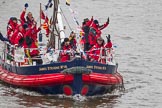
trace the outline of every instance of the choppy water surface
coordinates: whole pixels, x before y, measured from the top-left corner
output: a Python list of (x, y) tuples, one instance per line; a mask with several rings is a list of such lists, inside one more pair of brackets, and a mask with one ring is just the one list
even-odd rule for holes
[[(72, 8), (77, 11), (77, 16), (79, 21), (81, 22), (83, 18), (88, 17), (94, 16), (94, 18), (99, 19), (100, 23), (104, 23), (109, 15), (110, 19), (110, 23), (109, 27), (103, 30), (103, 34), (111, 34), (113, 43), (117, 46), (116, 51), (116, 58), (119, 64), (119, 70), (124, 77), (124, 81), (126, 90), (122, 93), (113, 94), (95, 97), (75, 97), (53, 96), (46, 96), (38, 94), (34, 92), (30, 92), (22, 89), (13, 88), (0, 83), (0, 107), (10, 107), (14, 108), (33, 107), (92, 107), (119, 108), (161, 108), (162, 104), (162, 52), (161, 48), (162, 44), (162, 0), (97, 0), (72, 0)], [(28, 2), (30, 6), (28, 9), (34, 13), (35, 18), (38, 18), (39, 4), (41, 1), (44, 5), (48, 0), (0, 0), (0, 29), (3, 34), (5, 34), (7, 19), (12, 16), (19, 16), (22, 10), (24, 3)], [(69, 11), (65, 6), (64, 8), (63, 0), (60, 0), (62, 7), (66, 15)], [(73, 30), (76, 24), (71, 20), (68, 21), (72, 24)], [(72, 19), (69, 15), (67, 19)]]

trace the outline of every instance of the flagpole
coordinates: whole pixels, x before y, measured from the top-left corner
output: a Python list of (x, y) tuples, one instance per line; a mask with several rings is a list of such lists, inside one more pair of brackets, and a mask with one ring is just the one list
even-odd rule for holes
[[(41, 22), (42, 14), (41, 3), (40, 4), (40, 28), (41, 26)], [(42, 36), (41, 29), (39, 33), (39, 37), (38, 41), (41, 42), (42, 42)]]
[(53, 41), (52, 44), (53, 42), (52, 46), (55, 50), (55, 43), (56, 45), (55, 40), (56, 42), (55, 38), (54, 29), (55, 31), (56, 18), (56, 11), (58, 11), (54, 9), (58, 9), (55, 7), (57, 6), (56, 1), (57, 0), (53, 0), (54, 4), (53, 11), (53, 26), (52, 30), (53, 28), (52, 33), (53, 40), (50, 41)]
[(42, 15), (41, 3), (40, 4), (40, 28), (41, 26), (41, 15), (42, 17), (41, 13)]

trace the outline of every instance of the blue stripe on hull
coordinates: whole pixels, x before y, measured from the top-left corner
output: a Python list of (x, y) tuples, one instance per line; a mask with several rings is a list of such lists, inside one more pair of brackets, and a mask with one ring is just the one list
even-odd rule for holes
[(58, 73), (64, 70), (65, 69), (73, 67), (80, 66), (85, 67), (91, 70), (92, 70), (92, 72), (107, 74), (113, 74), (116, 70), (116, 65), (109, 65), (103, 64), (92, 62), (87, 61), (79, 59), (75, 59), (75, 60), (69, 62), (59, 63), (54, 63), (42, 65), (33, 66), (23, 67), (12, 66), (9, 64), (2, 62), (2, 60), (0, 60), (0, 66), (1, 64), (3, 68), (11, 72), (13, 72), (17, 74), (26, 75), (30, 75), (45, 74)]

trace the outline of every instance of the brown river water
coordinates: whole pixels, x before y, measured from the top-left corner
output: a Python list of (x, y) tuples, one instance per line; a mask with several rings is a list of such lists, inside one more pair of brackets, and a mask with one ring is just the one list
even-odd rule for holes
[[(43, 95), (33, 92), (28, 91), (23, 89), (15, 88), (9, 86), (1, 82), (0, 85), (0, 108), (24, 108), (28, 107), (35, 108), (74, 108), (136, 108), (162, 108), (162, 51), (160, 47), (162, 46), (162, 0), (72, 0), (71, 8), (76, 11), (76, 16), (81, 24), (83, 18), (94, 16), (94, 18), (99, 20), (100, 23), (104, 23), (109, 16), (110, 20), (110, 23), (108, 27), (102, 31), (103, 33), (103, 38), (107, 34), (111, 34), (111, 38), (115, 46), (116, 54), (116, 60), (119, 65), (119, 71), (124, 77), (125, 88), (125, 92), (116, 92), (112, 94), (107, 94), (102, 96), (86, 97), (66, 97), (62, 95), (52, 96), (54, 95)], [(8, 19), (12, 16), (16, 16), (19, 17), (25, 3), (29, 3), (29, 11), (33, 12), (35, 18), (38, 19), (39, 15), (39, 3), (46, 4), (48, 0), (0, 0), (0, 31), (4, 34), (6, 34), (6, 27)], [(67, 17), (72, 28), (75, 29), (76, 25), (72, 18), (68, 9), (65, 5), (65, 0), (60, 0), (62, 9)], [(3, 46), (1, 41), (0, 45)]]

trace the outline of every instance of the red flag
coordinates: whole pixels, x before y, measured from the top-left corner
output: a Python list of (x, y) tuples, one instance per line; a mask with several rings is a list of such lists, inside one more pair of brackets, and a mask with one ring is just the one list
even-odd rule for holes
[(47, 16), (45, 17), (45, 21), (47, 24), (49, 20)]
[(42, 25), (43, 28), (46, 32), (46, 36), (48, 36), (50, 32), (49, 26), (48, 23), (44, 22)]
[(48, 25), (45, 21), (42, 25), (43, 29), (46, 29), (44, 30), (48, 29)]
[(47, 16), (46, 17), (43, 11), (41, 11), (41, 19), (45, 20), (45, 21), (47, 24), (49, 20)]
[(46, 36), (48, 36), (50, 32), (49, 25), (48, 21), (49, 21), (48, 17), (46, 16), (45, 15), (43, 11), (41, 11), (41, 19), (45, 20), (44, 21), (44, 24), (43, 22), (42, 26), (46, 31)]
[(41, 9), (41, 19), (44, 19), (45, 21), (45, 15), (43, 11)]

